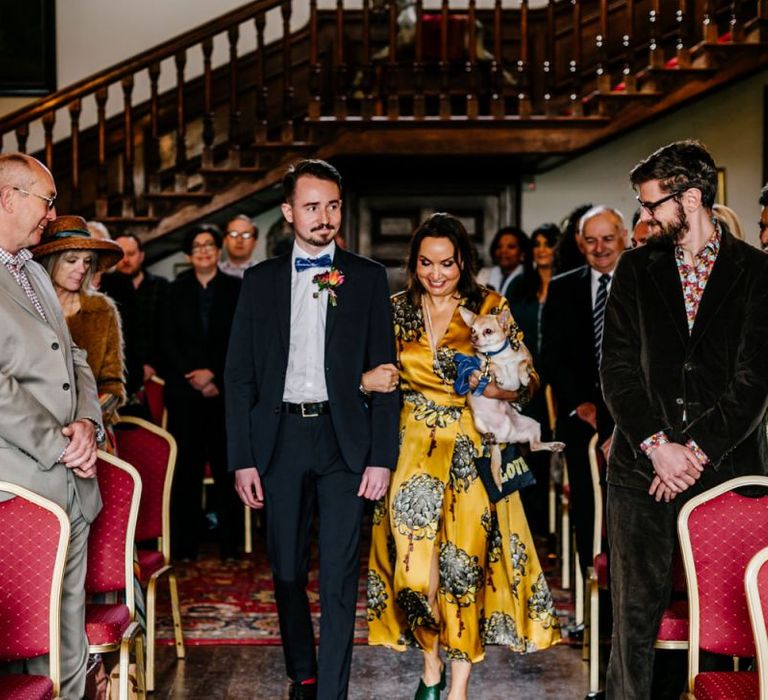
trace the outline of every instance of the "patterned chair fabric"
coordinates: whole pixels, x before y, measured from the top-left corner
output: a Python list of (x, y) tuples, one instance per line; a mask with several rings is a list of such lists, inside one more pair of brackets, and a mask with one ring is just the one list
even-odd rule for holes
[(58, 693), (60, 673), (59, 666), (59, 610), (64, 567), (70, 534), (69, 521), (64, 511), (58, 506), (19, 486), (0, 482), (0, 491), (11, 493), (16, 496), (0, 503), (0, 632), (0, 662), (14, 661), (49, 654), (50, 664), (50, 677), (23, 675), (2, 676), (0, 698), (46, 698)]
[(88, 612), (86, 620), (86, 631), (89, 644), (94, 645), (112, 645), (119, 644), (123, 634), (131, 622), (131, 613), (126, 605), (118, 604), (99, 604), (93, 603), (88, 605)]
[(762, 549), (750, 560), (745, 573), (745, 588), (750, 619), (756, 650), (757, 668), (760, 700), (768, 700), (768, 628), (766, 624), (766, 611), (768, 607), (768, 547)]
[(757, 674), (752, 672), (706, 672), (697, 674), (694, 687), (695, 700), (756, 700), (758, 696), (758, 681)]
[(165, 381), (159, 378), (154, 376), (144, 383), (144, 391), (146, 404), (148, 409), (151, 421), (156, 425), (165, 428), (167, 422), (165, 401), (164, 398), (164, 389)]

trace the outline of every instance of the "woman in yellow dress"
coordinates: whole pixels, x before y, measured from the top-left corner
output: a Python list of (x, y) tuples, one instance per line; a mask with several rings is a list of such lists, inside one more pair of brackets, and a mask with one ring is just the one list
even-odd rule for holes
[[(480, 314), (497, 313), (508, 306), (504, 298), (474, 282), (474, 258), (469, 237), (460, 221), (447, 214), (433, 214), (413, 233), (407, 265), (409, 276), (408, 290), (392, 298), (402, 397), (400, 457), (387, 494), (375, 507), (367, 588), (368, 599), (369, 645), (383, 645), (401, 651), (412, 645), (423, 650), (424, 666), (415, 699), (436, 700), (445, 686), (445, 665), (440, 657), (440, 647), (451, 664), (450, 700), (466, 700), (472, 664), (482, 661), (486, 644), (503, 644), (518, 654), (546, 648), (559, 640), (559, 626), (550, 592), (540, 567), (518, 492), (492, 504), (478, 474), (475, 461), (483, 452), (483, 440), (475, 428), (466, 398), (454, 392), (455, 353), (473, 354), (469, 330), (456, 310), (461, 304)], [(363, 376), (364, 390), (391, 391), (391, 378), (382, 367)], [(512, 401), (522, 399), (514, 392), (504, 391), (491, 381), (484, 395)], [(512, 338), (521, 342), (521, 333), (513, 323)]]

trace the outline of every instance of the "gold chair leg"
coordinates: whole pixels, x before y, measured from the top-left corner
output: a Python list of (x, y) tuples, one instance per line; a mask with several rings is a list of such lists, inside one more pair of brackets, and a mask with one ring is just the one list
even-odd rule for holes
[(123, 639), (120, 646), (119, 666), (118, 693), (119, 700), (128, 700), (129, 669), (130, 659), (130, 651), (131, 641), (128, 639)]
[(147, 689), (145, 671), (144, 644), (144, 639), (143, 635), (140, 631), (135, 638), (136, 677), (137, 695), (140, 698), (146, 698), (147, 694)]
[(171, 599), (174, 628), (176, 654), (178, 659), (185, 659), (185, 649), (183, 637), (177, 581), (176, 576), (174, 572), (169, 572), (169, 584)]
[(155, 652), (156, 620), (156, 586), (157, 580), (154, 578), (150, 578), (147, 588), (146, 615), (147, 626), (146, 681), (146, 688), (148, 692), (154, 691), (154, 674)]
[(244, 550), (246, 554), (251, 554), (253, 550), (252, 543), (252, 523), (251, 508), (247, 506), (244, 506)]

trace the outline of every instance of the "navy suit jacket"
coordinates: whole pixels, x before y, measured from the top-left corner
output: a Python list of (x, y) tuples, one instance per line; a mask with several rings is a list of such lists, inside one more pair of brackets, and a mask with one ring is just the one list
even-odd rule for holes
[[(325, 345), (325, 376), (331, 410), (330, 414), (343, 459), (351, 470), (361, 473), (367, 465), (395, 468), (398, 452), (399, 392), (373, 395), (366, 400), (358, 390), (362, 373), (382, 363), (395, 363), (396, 358), (391, 311), (385, 268), (371, 260), (337, 248), (332, 265), (344, 273), (345, 280), (337, 289), (337, 306), (328, 304)], [(289, 254), (265, 261), (246, 271), (233, 323), (225, 372), (225, 387), (229, 465), (231, 470), (255, 466), (262, 475), (269, 469), (281, 418), (290, 336), (291, 298), (291, 258)]]

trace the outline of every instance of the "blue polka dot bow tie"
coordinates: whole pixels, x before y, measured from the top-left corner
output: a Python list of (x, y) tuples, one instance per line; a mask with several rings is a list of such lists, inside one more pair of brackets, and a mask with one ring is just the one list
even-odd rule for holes
[(297, 257), (295, 260), (295, 269), (299, 272), (315, 267), (330, 267), (332, 264), (332, 259), (329, 253), (315, 258), (305, 258)]

